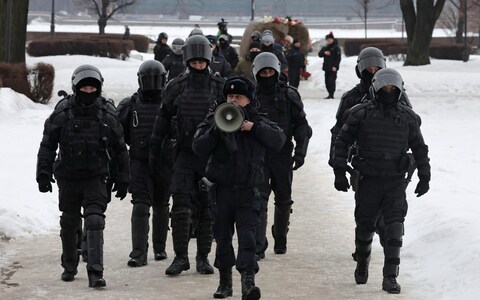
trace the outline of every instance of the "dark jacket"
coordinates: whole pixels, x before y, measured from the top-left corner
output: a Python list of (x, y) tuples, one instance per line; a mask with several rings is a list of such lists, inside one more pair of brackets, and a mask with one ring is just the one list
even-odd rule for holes
[(312, 130), (308, 123), (300, 95), (296, 89), (291, 87), (284, 82), (280, 82), (275, 94), (271, 95), (262, 93), (261, 87), (258, 88), (257, 97), (260, 104), (259, 111), (268, 115), (269, 119), (277, 124), (283, 131), (286, 137), (286, 141), (280, 153), (291, 155), (293, 150), (292, 137), (295, 141), (295, 147), (294, 152), (304, 157), (306, 156), (309, 140), (312, 135)]
[(162, 103), (160, 109), (157, 114), (151, 139), (150, 156), (157, 157), (161, 154), (162, 145), (167, 135), (171, 134), (172, 138), (176, 140), (176, 151), (184, 151), (191, 152), (191, 143), (197, 126), (202, 122), (212, 106), (219, 102), (223, 101), (223, 94), (222, 89), (224, 80), (221, 77), (215, 76), (208, 71), (200, 77), (188, 71), (181, 76), (176, 77), (167, 84), (162, 95)]
[(305, 55), (299, 50), (301, 49), (297, 47), (293, 45), (292, 45), (289, 50), (286, 54), (286, 58), (288, 65), (288, 73), (289, 81), (292, 82), (296, 82), (295, 86), (298, 86), (299, 76), (300, 78), (301, 71), (305, 69)]
[(347, 156), (349, 146), (357, 141), (357, 153), (352, 162), (353, 167), (359, 170), (363, 175), (376, 176), (387, 176), (404, 175), (408, 169), (409, 161), (407, 151), (411, 149), (416, 162), (420, 178), (430, 179), (430, 167), (428, 155), (428, 147), (425, 143), (420, 129), (421, 121), (420, 117), (408, 107), (399, 103), (388, 107), (376, 101), (369, 101), (354, 106), (350, 111), (345, 124), (340, 131), (336, 140), (332, 165), (335, 170), (347, 171)]
[[(99, 175), (108, 175), (110, 164), (115, 164), (116, 168), (115, 182), (129, 183), (129, 164), (128, 155), (124, 139), (122, 126), (116, 118), (114, 104), (101, 97), (97, 98), (93, 104), (86, 107), (77, 102), (75, 95), (71, 95), (58, 103), (53, 112), (45, 122), (43, 136), (38, 153), (37, 168), (37, 178), (44, 176), (50, 178), (54, 173), (55, 177), (72, 178), (86, 178)], [(57, 148), (60, 149), (57, 157)]]
[(234, 75), (232, 68), (222, 53), (221, 49), (217, 46), (214, 51), (212, 53), (212, 60), (210, 63), (210, 70), (211, 68), (213, 74), (225, 78), (227, 78), (233, 75)]
[[(324, 57), (323, 68), (321, 68), (325, 71), (332, 71), (333, 66), (334, 67), (338, 70), (339, 70), (339, 66), (341, 59), (341, 50), (336, 39), (334, 42), (321, 48), (321, 49), (318, 54), (319, 57)], [(330, 51), (331, 55), (325, 55), (325, 51)]]
[(167, 80), (170, 80), (176, 77), (186, 71), (187, 68), (183, 60), (183, 55), (178, 55), (172, 52), (173, 53), (168, 54), (162, 62), (167, 72)]
[(225, 42), (219, 46), (225, 58), (230, 65), (231, 69), (235, 69), (236, 65), (238, 64), (239, 58), (237, 51), (227, 42)]
[(164, 44), (159, 41), (158, 40), (153, 50), (154, 54), (154, 59), (160, 62), (162, 62), (165, 58), (165, 57), (171, 53), (173, 53), (172, 49), (166, 44)]
[[(193, 149), (196, 154), (201, 157), (209, 157), (206, 172), (206, 177), (211, 181), (223, 186), (235, 186), (248, 188), (257, 186), (264, 182), (264, 159), (267, 149), (271, 151), (278, 151), (283, 145), (285, 141), (285, 136), (280, 128), (266, 118), (266, 116), (250, 111), (249, 118), (254, 124), (250, 131), (239, 131), (227, 134), (219, 131), (216, 127), (213, 118), (213, 113), (209, 114), (205, 120), (199, 126), (194, 138)], [(235, 143), (237, 146), (236, 151), (229, 151), (230, 147), (226, 143)]]

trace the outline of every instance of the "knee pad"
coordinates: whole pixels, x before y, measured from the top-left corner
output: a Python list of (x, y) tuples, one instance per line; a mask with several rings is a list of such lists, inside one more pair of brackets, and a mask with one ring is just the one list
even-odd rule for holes
[(150, 206), (144, 203), (137, 203), (135, 204), (134, 204), (132, 212), (132, 217), (149, 217)]
[(60, 218), (60, 223), (61, 229), (66, 230), (73, 231), (71, 232), (76, 232), (81, 225), (81, 217), (79, 213), (67, 212), (63, 212)]
[(385, 226), (385, 232), (387, 239), (392, 239), (399, 240), (401, 241), (404, 234), (404, 224), (399, 222), (394, 222), (396, 223), (392, 223)]
[(105, 226), (105, 219), (104, 221), (105, 215), (103, 214), (103, 210), (99, 207), (95, 205), (92, 205), (87, 207), (84, 211), (85, 225), (86, 230), (103, 230)]
[(374, 231), (366, 231), (365, 228), (357, 227), (355, 231), (356, 235), (356, 239), (360, 241), (363, 241), (371, 243), (374, 235)]

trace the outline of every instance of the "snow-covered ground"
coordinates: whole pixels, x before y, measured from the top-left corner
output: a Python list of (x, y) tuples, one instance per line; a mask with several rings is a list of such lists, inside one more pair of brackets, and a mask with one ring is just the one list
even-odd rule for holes
[[(396, 69), (403, 75), (406, 88), (415, 110), (423, 119), (422, 131), (430, 150), (432, 169), (431, 191), (421, 198), (415, 198), (413, 191), (418, 180), (414, 179), (408, 189), (409, 206), (399, 282), (404, 285), (400, 299), (480, 299), (480, 234), (480, 206), (476, 189), (479, 181), (480, 158), (478, 134), (480, 125), (480, 56), (472, 56), (469, 62), (433, 60), (431, 65), (418, 67), (403, 67), (401, 62), (389, 61), (388, 66)], [(353, 192), (341, 193), (334, 190), (332, 172), (328, 165), (329, 130), (333, 123), (339, 100), (322, 100), (326, 95), (320, 58), (310, 56), (308, 70), (314, 74), (307, 82), (301, 81), (300, 91), (304, 98), (307, 115), (314, 131), (306, 166), (297, 172), (294, 187), (295, 212), (292, 218), (289, 253), (281, 258), (269, 253), (258, 278), (266, 299), (381, 299), (388, 296), (380, 290), (382, 255), (378, 242), (374, 247), (370, 282), (364, 288), (352, 285), (354, 265), (348, 255), (353, 249)], [(57, 192), (42, 194), (38, 192), (35, 177), (36, 154), (42, 134), (43, 123), (59, 99), (55, 97), (48, 105), (36, 104), (6, 88), (0, 88), (0, 139), (3, 143), (0, 149), (0, 234), (4, 239), (0, 244), (0, 265), (2, 269), (2, 289), (12, 298), (44, 298), (50, 296), (59, 297), (57, 290), (65, 289), (60, 281)], [(75, 67), (81, 64), (88, 63), (99, 67), (105, 79), (104, 94), (118, 102), (135, 91), (137, 87), (136, 72), (143, 59), (153, 58), (151, 54), (138, 53), (127, 61), (81, 56), (68, 56), (27, 58), (27, 63), (46, 62), (56, 67), (55, 91), (62, 89), (70, 91), (70, 77)], [(138, 274), (126, 267), (129, 246), (129, 202), (113, 202), (107, 214), (106, 251), (110, 251), (107, 262), (111, 278), (117, 280), (122, 277), (120, 270), (126, 274)], [(354, 71), (356, 58), (343, 58), (337, 81), (337, 98), (358, 81)], [(182, 277), (192, 289), (186, 298), (193, 299), (210, 298), (216, 286), (217, 277), (208, 280), (208, 292), (195, 293), (196, 277)], [(119, 287), (126, 294), (99, 293), (94, 295), (109, 298), (140, 298), (142, 294)], [(87, 290), (84, 278), (71, 294), (81, 299)], [(15, 286), (8, 284), (15, 281), (28, 283), (20, 294), (16, 294)], [(180, 28), (170, 34), (184, 37), (189, 31)], [(3, 270), (17, 270), (16, 261), (25, 269), (9, 275)], [(150, 276), (162, 276), (166, 264), (162, 264), (162, 269)], [(282, 280), (291, 282), (294, 286), (284, 289)], [(30, 280), (38, 291), (30, 290), (28, 284)], [(148, 265), (145, 272), (154, 272)], [(164, 299), (172, 299), (166, 293)]]

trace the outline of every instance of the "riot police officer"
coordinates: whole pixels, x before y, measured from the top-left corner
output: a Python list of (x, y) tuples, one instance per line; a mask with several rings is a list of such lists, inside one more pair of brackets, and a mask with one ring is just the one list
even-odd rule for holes
[(208, 201), (205, 193), (200, 193), (198, 187), (198, 181), (203, 177), (207, 161), (192, 152), (192, 141), (197, 125), (201, 123), (208, 112), (210, 107), (223, 98), (222, 91), (223, 79), (213, 75), (208, 67), (212, 57), (210, 42), (202, 35), (193, 35), (187, 39), (183, 48), (183, 57), (188, 69), (184, 74), (175, 78), (169, 82), (165, 88), (163, 101), (155, 122), (151, 143), (150, 159), (154, 160), (158, 158), (165, 136), (171, 132), (175, 141), (174, 154), (174, 163), (171, 186), (171, 191), (173, 195), (173, 203), (171, 217), (172, 234), (175, 256), (171, 266), (166, 269), (166, 275), (177, 275), (190, 268), (188, 256), (188, 248), (192, 219), (197, 237), (197, 246), (196, 267), (197, 271), (203, 274), (213, 274), (213, 269), (207, 258), (211, 249), (212, 237), (212, 219), (209, 212)]
[[(73, 94), (60, 101), (46, 121), (38, 155), (36, 179), (38, 183), (40, 192), (52, 192), (53, 174), (57, 180), (59, 189), (59, 208), (62, 213), (60, 220), (62, 247), (62, 255), (61, 260), (64, 271), (61, 277), (62, 281), (72, 281), (77, 273), (79, 258), (77, 250), (77, 231), (81, 224), (81, 208), (83, 207), (87, 240), (87, 269), (90, 287), (102, 287), (106, 285), (103, 275), (103, 232), (105, 225), (104, 215), (108, 201), (106, 184), (109, 179), (109, 163), (115, 163), (117, 169), (114, 190), (118, 191), (115, 196), (122, 199), (126, 196), (129, 179), (129, 170), (128, 155), (123, 136), (123, 130), (115, 115), (114, 106), (101, 96), (103, 77), (96, 67), (89, 65), (82, 65), (73, 72), (72, 79)], [(57, 147), (59, 152), (57, 157)]]
[(162, 62), (167, 72), (167, 80), (170, 80), (183, 73), (187, 69), (183, 61), (182, 48), (185, 42), (183, 39), (177, 38), (173, 40), (171, 48), (172, 48), (172, 52), (166, 56)]
[[(214, 114), (210, 114), (198, 128), (193, 144), (193, 149), (200, 157), (210, 157), (210, 162), (206, 171), (206, 177), (217, 185), (214, 208), (215, 214), (214, 235), (217, 246), (216, 251), (215, 266), (220, 270), (220, 284), (214, 295), (215, 298), (225, 298), (232, 295), (232, 266), (236, 265), (237, 270), (241, 273), (242, 289), (242, 299), (260, 299), (260, 290), (255, 284), (254, 277), (259, 268), (256, 259), (255, 230), (259, 222), (259, 211), (261, 199), (258, 188), (264, 181), (264, 158), (267, 149), (278, 151), (285, 141), (285, 136), (280, 128), (273, 123), (265, 116), (257, 112), (257, 102), (255, 98), (255, 84), (243, 77), (232, 77), (226, 80), (223, 90), (228, 103), (236, 103), (238, 112), (244, 111), (245, 119), (237, 130), (227, 133), (222, 131), (222, 125), (216, 124)], [(235, 224), (238, 238), (238, 255), (236, 260), (232, 245)], [(215, 115), (222, 114), (220, 106), (220, 110)], [(235, 129), (223, 129), (229, 131)]]
[(133, 207), (131, 219), (132, 249), (128, 265), (132, 267), (139, 267), (147, 264), (150, 207), (152, 207), (152, 237), (154, 256), (155, 260), (162, 260), (167, 258), (165, 247), (168, 229), (169, 213), (169, 188), (171, 167), (168, 163), (168, 157), (162, 158), (162, 165), (149, 167), (149, 148), (151, 135), (156, 115), (161, 103), (161, 94), (165, 81), (166, 72), (164, 66), (156, 60), (148, 60), (141, 64), (137, 73), (139, 88), (132, 96), (122, 100), (117, 109), (117, 115), (124, 129), (126, 143), (130, 146), (129, 150), (131, 170), (130, 192), (132, 193), (132, 201)]
[[(280, 80), (281, 65), (274, 53), (262, 52), (253, 61), (252, 68), (257, 84), (257, 95), (260, 105), (260, 111), (268, 114), (269, 119), (277, 123), (283, 131), (286, 137), (286, 141), (280, 152), (269, 151), (266, 158), (267, 166), (267, 177), (268, 183), (263, 192), (264, 198), (261, 211), (261, 224), (257, 230), (257, 251), (260, 259), (264, 257), (264, 252), (267, 247), (266, 232), (268, 196), (272, 190), (275, 196), (274, 224), (271, 229), (275, 241), (274, 250), (275, 254), (285, 254), (287, 250), (287, 235), (291, 209), (293, 202), (291, 197), (293, 173), (291, 169), (296, 170), (303, 165), (307, 151), (309, 140), (312, 134), (312, 130), (307, 121), (300, 95), (297, 90)], [(291, 139), (295, 139), (295, 147)]]
[(421, 121), (419, 116), (408, 107), (399, 102), (403, 89), (403, 80), (400, 74), (392, 69), (382, 69), (374, 74), (370, 91), (370, 101), (354, 106), (350, 111), (345, 124), (342, 128), (335, 143), (334, 155), (332, 163), (335, 175), (335, 188), (340, 191), (348, 191), (349, 183), (346, 177), (348, 148), (355, 140), (357, 144), (357, 152), (351, 164), (360, 174), (360, 179), (355, 196), (356, 203), (355, 214), (356, 227), (355, 232), (355, 240), (356, 250), (354, 255), (357, 265), (354, 273), (356, 284), (365, 284), (368, 279), (368, 268), (374, 232), (376, 215), (382, 210), (385, 224), (384, 263), (382, 288), (389, 293), (400, 293), (401, 287), (396, 281), (400, 262), (400, 250), (404, 233), (404, 222), (407, 211), (405, 172), (407, 172), (409, 161), (407, 150), (411, 149), (417, 165), (419, 181), (415, 191), (418, 197), (429, 191), (430, 169), (427, 146), (424, 141), (420, 128)]

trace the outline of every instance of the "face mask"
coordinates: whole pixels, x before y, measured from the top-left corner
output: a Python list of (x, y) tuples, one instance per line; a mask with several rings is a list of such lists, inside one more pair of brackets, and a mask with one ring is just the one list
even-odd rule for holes
[(146, 100), (151, 100), (156, 98), (158, 94), (159, 96), (161, 92), (160, 90), (145, 90), (143, 91), (142, 92), (144, 96), (145, 96)]
[(252, 61), (256, 58), (255, 57), (261, 52), (249, 52), (250, 58)]
[(362, 81), (363, 81), (370, 86), (371, 84), (372, 79), (374, 75), (375, 74), (373, 74), (366, 70), (365, 70), (361, 73), (362, 75)]
[(96, 99), (98, 96), (96, 92), (91, 93), (87, 93), (80, 91), (78, 91), (77, 95), (79, 102), (86, 106), (88, 106), (92, 104)]
[(261, 88), (260, 91), (264, 90), (267, 92), (273, 92), (275, 89), (277, 81), (277, 79), (275, 75), (268, 77), (264, 77), (258, 76), (256, 77), (259, 87)]
[(386, 105), (390, 105), (395, 104), (398, 100), (398, 92), (396, 91), (394, 91), (390, 93), (385, 92), (382, 88), (378, 93), (378, 101)]

